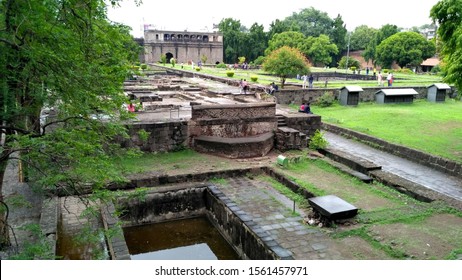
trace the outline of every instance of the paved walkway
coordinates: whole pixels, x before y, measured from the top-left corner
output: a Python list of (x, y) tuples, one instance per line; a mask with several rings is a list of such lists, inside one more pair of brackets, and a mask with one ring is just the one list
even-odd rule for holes
[[(292, 253), (293, 258), (299, 260), (305, 259), (318, 260), (325, 260), (346, 259), (335, 247), (335, 242), (327, 234), (324, 229), (309, 226), (303, 223), (303, 217), (292, 214), (293, 203), (285, 197), (276, 192), (268, 183), (258, 180), (252, 180), (246, 177), (237, 177), (227, 179), (229, 183), (218, 187), (226, 196), (232, 200), (248, 215), (252, 217), (253, 221), (259, 224), (263, 230), (266, 230), (279, 245)], [(302, 212), (296, 208), (297, 213)]]
[(440, 172), (430, 168), (413, 162), (390, 154), (373, 148), (367, 145), (348, 139), (342, 137), (330, 132), (324, 132), (325, 137), (329, 143), (329, 147), (337, 149), (375, 163), (382, 166), (382, 170), (386, 171), (401, 177), (437, 192), (444, 194), (459, 201), (462, 201), (462, 180), (453, 176)]

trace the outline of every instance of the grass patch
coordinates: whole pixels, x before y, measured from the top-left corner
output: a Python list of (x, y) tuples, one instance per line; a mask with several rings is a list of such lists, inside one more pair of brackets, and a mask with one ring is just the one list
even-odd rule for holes
[(169, 170), (182, 169), (189, 168), (196, 165), (206, 159), (201, 154), (189, 149), (179, 151), (175, 152), (163, 153), (143, 153), (140, 157), (130, 158), (126, 158), (121, 160), (117, 162), (126, 173), (130, 174), (137, 173), (141, 173), (149, 171), (164, 170)]
[(450, 99), (443, 103), (431, 103), (424, 100), (417, 100), (411, 104), (391, 104), (387, 105), (372, 103), (361, 103), (356, 107), (341, 106), (337, 104), (335, 106), (324, 108), (313, 106), (315, 112), (322, 117), (323, 121), (368, 134), (396, 144), (402, 145), (423, 151), (431, 154), (436, 155), (462, 163), (462, 114), (460, 114), (462, 107), (462, 102)]
[(343, 238), (355, 236), (361, 238), (370, 244), (374, 249), (383, 251), (393, 259), (407, 259), (407, 254), (402, 251), (387, 245), (382, 244), (381, 242), (377, 240), (369, 234), (367, 226), (363, 227), (359, 228), (334, 234), (332, 238)]
[(260, 175), (256, 177), (258, 180), (263, 181), (268, 183), (277, 191), (296, 203), (300, 208), (307, 208), (308, 206), (308, 201), (300, 194), (294, 192), (290, 189), (273, 178), (264, 175)]

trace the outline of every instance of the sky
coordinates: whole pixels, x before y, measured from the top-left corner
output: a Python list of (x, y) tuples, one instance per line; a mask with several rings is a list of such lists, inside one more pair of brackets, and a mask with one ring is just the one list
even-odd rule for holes
[(224, 18), (232, 18), (239, 21), (249, 29), (253, 23), (262, 24), (268, 32), (270, 23), (277, 19), (281, 20), (303, 9), (312, 7), (320, 11), (327, 13), (330, 18), (335, 18), (339, 13), (349, 31), (353, 31), (357, 26), (365, 24), (370, 27), (379, 28), (386, 24), (393, 24), (399, 27), (408, 28), (432, 23), (429, 17), (431, 8), (440, 0), (387, 0), (383, 1), (365, 0), (282, 0), (234, 0), (230, 1), (216, 0), (145, 0), (137, 7), (134, 0), (124, 0), (118, 8), (108, 8), (108, 18), (115, 22), (124, 23), (132, 28), (132, 34), (136, 37), (142, 37), (144, 24), (151, 24), (152, 28), (171, 31), (213, 31), (213, 24), (217, 24)]

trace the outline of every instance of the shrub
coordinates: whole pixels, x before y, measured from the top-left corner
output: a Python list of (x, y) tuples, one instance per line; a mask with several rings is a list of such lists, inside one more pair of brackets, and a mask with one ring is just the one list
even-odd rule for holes
[(317, 103), (318, 106), (323, 107), (327, 107), (331, 106), (334, 102), (334, 98), (333, 95), (327, 92), (325, 92), (322, 96), (318, 98)]
[(216, 68), (220, 68), (225, 69), (227, 68), (227, 65), (226, 64), (222, 62), (222, 63), (217, 64), (216, 67)]
[(322, 133), (318, 130), (316, 130), (314, 134), (310, 139), (309, 146), (309, 148), (314, 150), (323, 149), (327, 147), (328, 143), (326, 139), (324, 138), (324, 134)]
[(227, 77), (233, 77), (234, 75), (234, 71), (227, 71), (226, 73)]
[(202, 69), (199, 67), (195, 67), (196, 72), (197, 71), (200, 71)]
[(174, 69), (176, 63), (176, 59), (175, 58), (171, 58), (170, 61), (171, 64)]
[(250, 78), (252, 82), (257, 82), (258, 78), (258, 76), (251, 76)]
[(141, 64), (140, 67), (142, 70), (146, 70), (147, 68), (147, 64)]
[(431, 70), (432, 75), (433, 74), (437, 74), (441, 72), (441, 67), (438, 65), (434, 66)]

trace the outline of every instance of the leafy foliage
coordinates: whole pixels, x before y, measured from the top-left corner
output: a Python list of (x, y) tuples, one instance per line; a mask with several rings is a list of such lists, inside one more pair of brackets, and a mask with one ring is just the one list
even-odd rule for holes
[(264, 70), (273, 74), (281, 78), (281, 86), (283, 89), (285, 81), (287, 77), (294, 76), (299, 73), (309, 73), (310, 70), (309, 63), (302, 53), (297, 49), (284, 46), (274, 51), (267, 56), (263, 65)]
[(421, 64), (423, 60), (433, 56), (435, 53), (435, 46), (433, 42), (428, 41), (420, 34), (413, 32), (401, 32), (391, 36), (380, 43), (377, 47), (376, 51), (377, 63), (385, 67), (390, 67), (394, 61), (400, 66), (404, 67), (408, 65), (417, 66)]
[(439, 24), (438, 33), (439, 37), (442, 42), (441, 47), (441, 53), (444, 63), (443, 70), (445, 74), (444, 80), (449, 83), (453, 83), (458, 88), (459, 94), (462, 94), (462, 13), (462, 0), (441, 0), (432, 9), (430, 14), (434, 21), (435, 21)]
[[(356, 59), (352, 57), (349, 57), (343, 56), (341, 60), (339, 62), (338, 67), (342, 69), (346, 69), (352, 67), (356, 67), (356, 69), (359, 69), (360, 67), (360, 62)], [(347, 61), (348, 59), (348, 63)]]
[(310, 139), (309, 148), (312, 149), (316, 150), (319, 149), (323, 149), (327, 147), (328, 143), (328, 141), (324, 138), (324, 134), (318, 130), (316, 130), (314, 134)]
[(124, 180), (116, 166), (109, 160), (108, 156), (120, 156), (124, 153), (113, 141), (114, 137), (126, 135), (125, 130), (119, 121), (130, 117), (121, 107), (127, 101), (122, 91), (123, 81), (129, 76), (131, 63), (137, 59), (139, 48), (130, 35), (128, 27), (108, 22), (106, 15), (106, 4), (101, 0), (87, 0), (83, 6), (81, 1), (51, 1), (32, 0), (28, 1), (0, 1), (0, 94), (0, 121), (5, 140), (0, 148), (0, 175), (3, 175), (5, 163), (11, 154), (20, 151), (20, 159), (25, 167), (27, 179), (45, 192), (58, 190), (71, 193), (78, 193), (89, 186), (97, 189), (103, 187), (107, 182)]
[(319, 97), (316, 104), (320, 107), (328, 107), (332, 105), (333, 105), (334, 101), (334, 96), (328, 92), (326, 92), (321, 96)]

